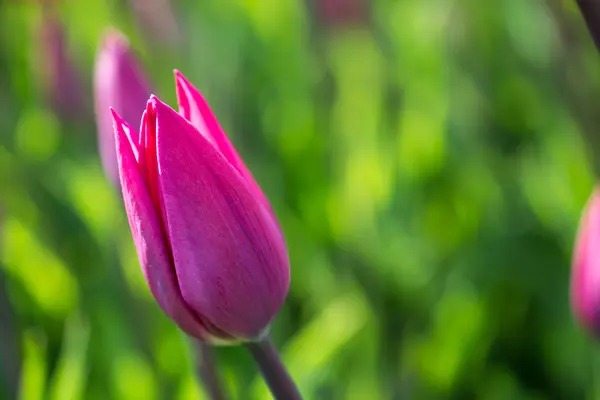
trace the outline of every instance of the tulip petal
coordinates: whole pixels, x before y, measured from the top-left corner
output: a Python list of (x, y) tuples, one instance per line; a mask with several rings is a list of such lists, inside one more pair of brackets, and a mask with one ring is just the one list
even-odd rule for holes
[(152, 203), (144, 179), (140, 173), (137, 162), (139, 158), (138, 150), (132, 137), (135, 133), (132, 128), (112, 110), (114, 123), (116, 147), (123, 197), (128, 218), (142, 271), (149, 285), (151, 292), (162, 309), (188, 334), (197, 337), (209, 337), (193, 312), (188, 309), (179, 292), (173, 267), (166, 248), (164, 234), (161, 228), (160, 222)]
[(172, 109), (153, 97), (156, 132), (160, 194), (166, 217), (163, 222), (171, 247), (181, 294), (189, 306), (209, 322), (229, 334), (247, 338), (259, 335), (280, 308), (286, 296), (289, 284), (289, 269), (285, 244), (279, 239), (280, 231), (240, 175), (214, 146), (189, 123)]
[(199, 132), (208, 140), (215, 145), (222, 154), (229, 162), (242, 176), (246, 181), (254, 195), (257, 197), (273, 219), (274, 223), (278, 224), (270, 203), (245, 165), (228, 138), (211, 109), (208, 103), (199, 91), (177, 70), (175, 69), (176, 87), (179, 109), (180, 114), (194, 125)]
[(572, 272), (571, 299), (573, 308), (581, 322), (594, 333), (598, 334), (600, 327), (600, 255), (598, 251), (598, 243), (600, 243), (600, 189), (596, 189), (589, 201), (584, 211), (579, 230), (579, 234), (575, 245)]
[(164, 213), (161, 202), (159, 198), (158, 175), (158, 171), (156, 153), (156, 145), (155, 128), (147, 123), (148, 119), (148, 111), (152, 112), (152, 110), (144, 110), (142, 117), (142, 121), (140, 129), (140, 136), (139, 140), (141, 152), (139, 160), (140, 171), (144, 177), (152, 200), (156, 210), (160, 210), (160, 215), (163, 219)]

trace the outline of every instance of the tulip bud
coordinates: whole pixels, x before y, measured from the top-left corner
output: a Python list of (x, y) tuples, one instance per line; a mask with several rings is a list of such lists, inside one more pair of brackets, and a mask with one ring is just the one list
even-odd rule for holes
[(571, 283), (571, 301), (574, 315), (585, 328), (593, 334), (600, 336), (600, 188), (596, 188), (586, 206), (580, 224), (578, 236), (574, 247)]
[(152, 91), (146, 77), (132, 51), (126, 38), (116, 31), (110, 31), (104, 37), (95, 63), (94, 87), (98, 142), (101, 159), (106, 176), (114, 183), (118, 185), (119, 179), (117, 161), (115, 151), (113, 124), (108, 108), (112, 108), (116, 111), (130, 124), (139, 123), (139, 118)]
[(45, 10), (41, 22), (38, 42), (40, 46), (41, 58), (40, 67), (44, 86), (51, 105), (59, 115), (69, 118), (80, 116), (86, 109), (85, 98), (78, 71), (70, 56), (67, 46), (64, 28), (58, 17), (49, 10)]
[(139, 140), (134, 129), (113, 112), (121, 187), (131, 230), (142, 269), (151, 291), (161, 308), (189, 335), (213, 344), (260, 339), (284, 302), (289, 286), (289, 263), (284, 239), (268, 201), (242, 162), (201, 95), (180, 74), (176, 73), (180, 115), (152, 95), (142, 118)]

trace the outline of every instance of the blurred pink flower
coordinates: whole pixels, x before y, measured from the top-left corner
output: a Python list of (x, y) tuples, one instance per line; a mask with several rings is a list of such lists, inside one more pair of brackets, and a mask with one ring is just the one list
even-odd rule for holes
[(94, 93), (99, 151), (106, 176), (117, 185), (119, 181), (117, 160), (115, 150), (113, 123), (109, 110), (111, 107), (116, 111), (130, 124), (137, 123), (148, 99), (152, 91), (148, 80), (133, 53), (126, 38), (117, 31), (112, 30), (104, 36), (96, 60), (94, 76)]
[(177, 21), (172, 9), (172, 4), (170, 0), (128, 0), (129, 4), (135, 19), (144, 32), (144, 36), (148, 37), (154, 42), (161, 42), (173, 46), (178, 46), (180, 39), (180, 33)]
[(63, 25), (57, 16), (49, 10), (44, 10), (39, 30), (39, 48), (41, 55), (40, 65), (45, 89), (51, 105), (55, 108), (56, 112), (65, 117), (80, 117), (87, 109), (85, 92), (82, 86), (77, 68), (70, 56), (66, 41), (66, 37)]
[(364, 24), (368, 17), (368, 0), (313, 0), (316, 14), (322, 25), (330, 28), (339, 27), (345, 25), (360, 24)]
[(571, 284), (571, 302), (574, 314), (578, 321), (591, 333), (600, 335), (600, 188), (596, 188), (589, 199), (581, 219), (578, 236), (574, 247)]
[(203, 97), (180, 73), (176, 72), (179, 114), (152, 95), (143, 114), (139, 138), (133, 128), (113, 112), (122, 192), (131, 229), (142, 269), (151, 291), (162, 309), (188, 334), (210, 343), (230, 342), (259, 339), (266, 330), (285, 300), (289, 286), (289, 263), (284, 238), (267, 199), (241, 160)]

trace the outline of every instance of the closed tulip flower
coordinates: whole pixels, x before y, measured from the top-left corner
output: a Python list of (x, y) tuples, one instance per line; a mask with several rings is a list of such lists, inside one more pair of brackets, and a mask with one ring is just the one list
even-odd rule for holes
[(180, 74), (176, 72), (179, 114), (152, 95), (143, 114), (139, 137), (133, 128), (113, 111), (120, 181), (127, 214), (142, 269), (151, 291), (161, 308), (188, 334), (209, 343), (233, 342), (259, 340), (284, 302), (289, 286), (289, 263), (284, 239), (268, 201), (244, 165), (200, 93)]
[(571, 299), (573, 312), (578, 321), (591, 333), (600, 336), (600, 218), (600, 190), (596, 189), (589, 200), (582, 217), (573, 255), (571, 290)]
[(102, 164), (107, 178), (115, 184), (119, 181), (117, 161), (115, 151), (113, 121), (107, 110), (111, 107), (116, 111), (130, 124), (139, 124), (140, 116), (152, 91), (145, 75), (130, 47), (126, 37), (114, 30), (107, 33), (102, 41), (100, 50), (96, 59), (94, 75), (94, 94), (97, 126), (98, 144)]

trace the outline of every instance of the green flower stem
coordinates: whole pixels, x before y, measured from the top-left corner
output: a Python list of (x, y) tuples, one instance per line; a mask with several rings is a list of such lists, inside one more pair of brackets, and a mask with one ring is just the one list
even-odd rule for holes
[(198, 375), (204, 386), (207, 393), (212, 400), (228, 400), (222, 389), (215, 367), (214, 349), (209, 345), (196, 341), (196, 368)]
[(20, 342), (18, 329), (15, 322), (15, 317), (5, 290), (4, 279), (2, 272), (2, 268), (0, 265), (0, 363), (0, 399), (3, 394), (10, 399), (18, 397), (18, 393), (20, 380), (21, 366)]
[(277, 350), (269, 336), (257, 342), (246, 343), (246, 346), (259, 368), (271, 392), (276, 400), (301, 400), (302, 396), (281, 360)]

